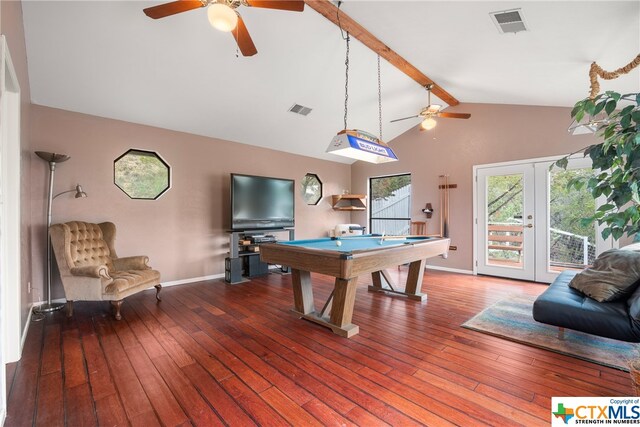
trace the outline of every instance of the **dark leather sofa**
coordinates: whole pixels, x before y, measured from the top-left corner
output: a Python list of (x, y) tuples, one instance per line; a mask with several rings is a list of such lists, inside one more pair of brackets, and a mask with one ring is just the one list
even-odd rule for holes
[(533, 307), (533, 318), (539, 322), (609, 338), (630, 342), (640, 342), (640, 287), (627, 298), (611, 302), (598, 302), (569, 287), (569, 283), (578, 272), (574, 271), (564, 271), (556, 279), (535, 301)]

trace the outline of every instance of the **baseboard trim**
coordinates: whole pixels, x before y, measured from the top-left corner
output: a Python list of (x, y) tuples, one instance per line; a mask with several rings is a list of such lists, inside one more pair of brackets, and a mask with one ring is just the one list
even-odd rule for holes
[[(165, 287), (175, 286), (179, 285), (186, 284), (203, 281), (213, 280), (217, 279), (224, 278), (224, 273), (220, 273), (218, 274), (184, 279), (166, 282), (161, 282), (162, 286)], [(153, 288), (148, 288), (151, 289)]]
[(435, 266), (427, 265), (426, 268), (429, 269), (442, 271), (456, 273), (470, 275), (474, 275), (474, 272), (471, 270), (458, 269), (454, 268), (439, 266)]
[(24, 327), (22, 333), (20, 345), (20, 355), (22, 355), (22, 350), (23, 350), (31, 321), (34, 304), (32, 303), (29, 308), (27, 319)]

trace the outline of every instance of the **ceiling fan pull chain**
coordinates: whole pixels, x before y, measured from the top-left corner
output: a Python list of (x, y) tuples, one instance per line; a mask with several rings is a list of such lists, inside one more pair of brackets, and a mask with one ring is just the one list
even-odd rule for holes
[(346, 48), (345, 71), (345, 91), (344, 114), (344, 129), (347, 129), (348, 101), (348, 92), (349, 70), (349, 48), (350, 36), (347, 31), (346, 44)]
[(382, 131), (382, 108), (381, 85), (381, 73), (380, 60), (380, 56), (378, 53), (377, 60), (377, 66), (378, 88), (378, 96), (379, 118), (379, 140), (381, 141), (383, 140)]

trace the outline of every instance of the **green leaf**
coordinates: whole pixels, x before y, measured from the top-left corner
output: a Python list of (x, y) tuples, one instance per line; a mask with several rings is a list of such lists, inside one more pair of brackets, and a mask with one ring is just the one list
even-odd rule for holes
[(603, 229), (601, 234), (603, 239), (605, 239), (605, 240), (611, 235), (611, 231), (613, 231), (609, 228), (604, 228), (606, 229)]
[(582, 101), (580, 101), (576, 103), (571, 112), (571, 117), (574, 118), (577, 114), (579, 111), (583, 109), (582, 105)]
[(555, 164), (559, 167), (565, 170), (568, 165), (568, 158), (565, 157), (558, 160), (557, 160)]
[(595, 220), (595, 217), (587, 217), (589, 218), (584, 218), (580, 219), (580, 221), (581, 227), (585, 228), (590, 226)]
[(612, 204), (606, 204), (601, 206), (596, 210), (605, 212), (613, 209), (616, 207)]
[(606, 103), (605, 107), (605, 111), (608, 116), (614, 111), (617, 105), (617, 104), (616, 100), (611, 99)]
[(577, 111), (575, 117), (576, 122), (581, 122), (584, 117), (585, 113), (584, 109), (581, 109)]
[(613, 230), (612, 228), (612, 233), (614, 240), (617, 240), (621, 238), (623, 234), (623, 229), (621, 228), (614, 228)]
[(584, 111), (589, 114), (593, 116), (594, 115), (595, 107), (595, 103), (591, 100), (590, 99), (586, 101), (584, 105)]
[(627, 114), (623, 116), (620, 121), (620, 124), (623, 129), (630, 127), (631, 123), (631, 115), (629, 114)]

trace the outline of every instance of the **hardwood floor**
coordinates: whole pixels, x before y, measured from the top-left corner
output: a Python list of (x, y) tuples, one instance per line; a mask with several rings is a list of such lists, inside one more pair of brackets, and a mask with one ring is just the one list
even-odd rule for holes
[[(549, 425), (551, 396), (627, 396), (633, 392), (627, 373), (461, 328), (462, 323), (486, 307), (512, 294), (541, 294), (543, 285), (486, 277), (467, 276), (427, 270), (423, 287), (429, 298), (425, 303), (367, 292), (363, 277), (357, 293), (354, 323), (360, 325), (360, 334), (350, 339), (341, 338), (316, 324), (298, 319), (289, 311), (293, 303), (290, 277), (273, 274), (234, 287), (217, 280), (163, 289), (163, 301), (156, 305), (153, 290), (128, 298), (122, 306), (122, 321), (115, 321), (109, 312), (108, 303), (77, 303), (71, 321), (60, 311), (31, 324), (22, 359), (8, 370), (10, 389), (6, 426), (163, 425), (241, 426), (388, 425)], [(321, 306), (333, 287), (329, 277), (314, 275), (317, 306)], [(390, 275), (406, 275), (406, 267), (399, 272), (390, 268)]]

